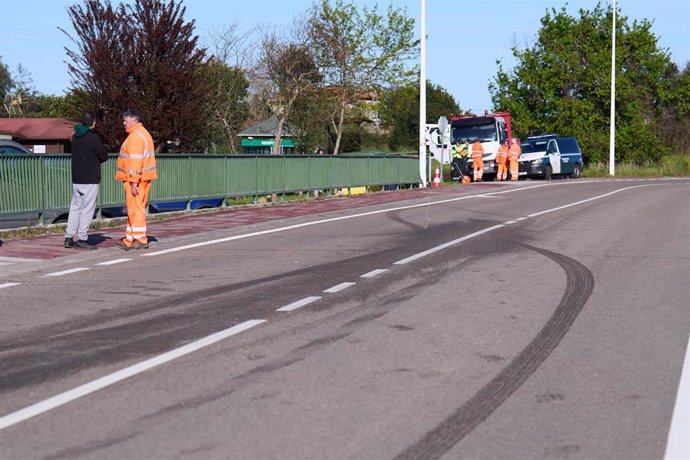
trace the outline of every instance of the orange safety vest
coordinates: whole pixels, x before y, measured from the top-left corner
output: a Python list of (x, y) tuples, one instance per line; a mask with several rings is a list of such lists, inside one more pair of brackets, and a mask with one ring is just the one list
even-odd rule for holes
[(141, 123), (138, 123), (128, 130), (129, 135), (123, 143), (117, 161), (117, 168), (115, 176), (116, 180), (138, 183), (141, 181), (148, 181), (157, 179), (157, 173), (154, 149), (154, 144), (151, 136)]
[(474, 161), (481, 160), (482, 160), (483, 156), (484, 150), (480, 142), (479, 141), (472, 143), (472, 157)]
[(518, 161), (521, 154), (521, 150), (520, 146), (516, 143), (512, 143), (510, 147), (510, 161)]
[(498, 150), (497, 152), (496, 159), (497, 163), (501, 164), (505, 164), (508, 156), (508, 147), (504, 145), (501, 145)]

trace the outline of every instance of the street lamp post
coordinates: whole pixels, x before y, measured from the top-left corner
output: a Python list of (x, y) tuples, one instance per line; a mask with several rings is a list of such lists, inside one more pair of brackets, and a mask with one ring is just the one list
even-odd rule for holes
[(420, 101), (419, 124), (419, 167), (420, 183), (423, 188), (427, 186), (426, 144), (425, 137), (426, 113), (426, 70), (425, 66), (426, 54), (426, 44), (425, 40), (426, 36), (425, 17), (425, 0), (421, 0), (421, 22), (420, 51)]
[(615, 88), (616, 66), (615, 59), (616, 55), (615, 51), (616, 45), (616, 0), (612, 0), (612, 42), (611, 75), (611, 81), (610, 126), (610, 141), (609, 170), (610, 176), (615, 176)]

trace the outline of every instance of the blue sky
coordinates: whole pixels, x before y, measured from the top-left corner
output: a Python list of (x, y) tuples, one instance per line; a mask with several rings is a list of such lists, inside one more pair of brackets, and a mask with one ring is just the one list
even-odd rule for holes
[[(492, 106), (487, 86), (497, 70), (496, 58), (511, 66), (512, 62), (510, 48), (513, 43), (533, 44), (540, 20), (547, 8), (564, 6), (566, 0), (427, 0), (427, 76), (431, 81), (444, 87), (454, 96), (463, 109), (479, 112)], [(0, 0), (0, 55), (13, 73), (20, 62), (31, 74), (38, 92), (61, 95), (69, 86), (64, 47), (71, 43), (56, 27), (71, 31), (66, 9), (77, 1), (49, 0)], [(196, 21), (197, 33), (204, 43), (209, 30), (233, 23), (250, 28), (260, 25), (285, 26), (295, 17), (301, 15), (312, 5), (311, 0), (186, 0), (184, 4), (187, 8), (186, 19)], [(681, 67), (690, 60), (690, 0), (617, 0), (618, 7), (631, 19), (648, 19), (654, 22), (653, 30), (659, 39), (659, 46), (669, 49), (673, 60)], [(420, 0), (394, 0), (395, 6), (407, 9), (409, 15), (418, 20), (420, 16)], [(566, 7), (574, 15), (580, 8), (593, 9), (598, 0), (571, 0)], [(354, 0), (355, 4), (371, 6), (377, 2), (373, 0)], [(378, 1), (383, 10), (390, 2)], [(603, 0), (607, 6), (611, 0)]]

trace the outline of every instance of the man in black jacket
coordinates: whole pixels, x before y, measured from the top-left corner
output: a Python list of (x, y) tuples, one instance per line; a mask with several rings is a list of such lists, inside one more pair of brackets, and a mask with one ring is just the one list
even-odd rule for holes
[(95, 210), (101, 176), (101, 164), (108, 159), (108, 153), (99, 135), (93, 131), (96, 124), (96, 119), (93, 113), (85, 113), (81, 119), (81, 123), (75, 126), (75, 131), (72, 141), (72, 187), (73, 191), (64, 243), (64, 248), (96, 249), (96, 247), (88, 243), (88, 237), (87, 233)]

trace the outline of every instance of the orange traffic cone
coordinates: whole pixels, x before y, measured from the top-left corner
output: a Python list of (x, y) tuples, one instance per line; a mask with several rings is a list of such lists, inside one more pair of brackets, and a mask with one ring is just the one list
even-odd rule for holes
[(432, 186), (435, 187), (440, 187), (441, 185), (440, 172), (440, 168), (437, 166), (435, 173), (435, 176), (433, 180)]

